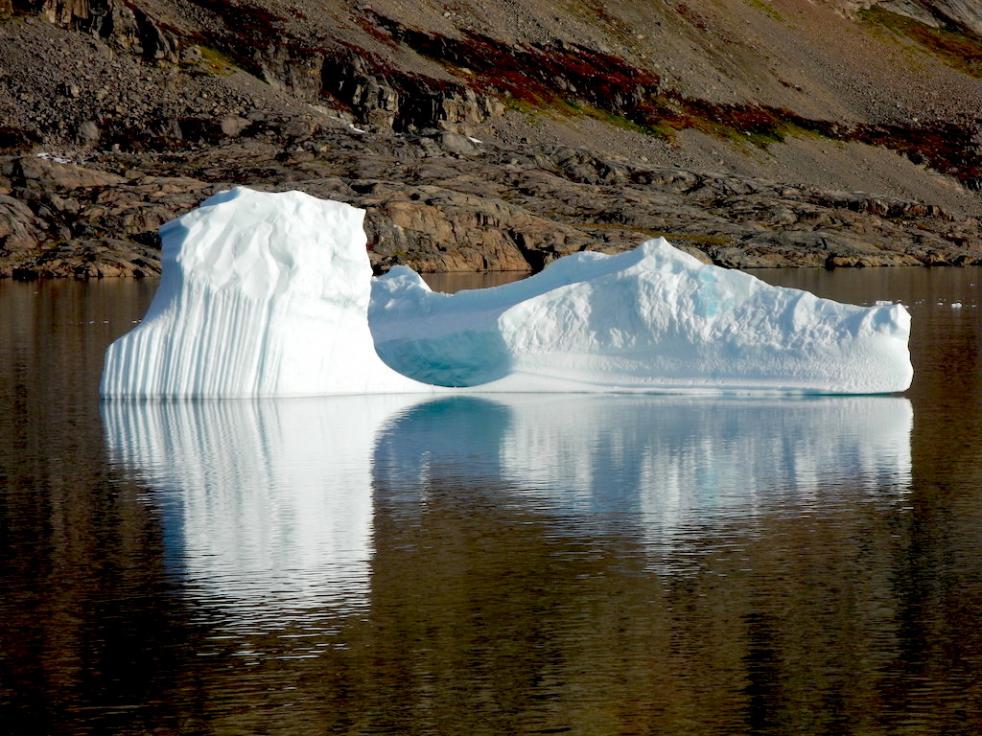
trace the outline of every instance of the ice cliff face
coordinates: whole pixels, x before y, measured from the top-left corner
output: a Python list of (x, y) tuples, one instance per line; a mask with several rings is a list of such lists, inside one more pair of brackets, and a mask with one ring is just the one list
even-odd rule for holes
[(364, 211), (336, 202), (325, 201), (297, 192), (273, 194), (240, 188), (208, 198), (199, 209), (161, 228), (163, 272), (161, 283), (142, 324), (115, 342), (107, 352), (101, 390), (107, 396), (180, 397), (238, 397), (411, 392), (428, 390), (385, 366), (377, 357), (367, 319), (372, 274), (366, 253), (366, 238), (362, 229)]
[(659, 238), (617, 257), (585, 252), (559, 260), (535, 277), (502, 287), (449, 295), (432, 293), (417, 274), (400, 267), (373, 283), (359, 209), (297, 193), (267, 194), (240, 188), (208, 199), (201, 208), (163, 227), (163, 280), (143, 322), (108, 349), (101, 390), (104, 396), (183, 397), (232, 397), (431, 392), (455, 386), (474, 391), (766, 391), (820, 393), (880, 393), (906, 390), (913, 376), (907, 348), (910, 320), (903, 306), (854, 307), (824, 300), (802, 291), (772, 287), (751, 276), (700, 263)]

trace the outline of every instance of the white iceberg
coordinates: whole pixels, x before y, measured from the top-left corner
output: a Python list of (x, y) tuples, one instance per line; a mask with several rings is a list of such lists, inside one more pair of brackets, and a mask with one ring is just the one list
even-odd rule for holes
[(660, 238), (617, 256), (586, 252), (565, 257), (529, 279), (491, 289), (445, 294), (432, 292), (418, 274), (401, 266), (375, 282), (369, 315), (376, 348), (388, 365), (414, 379), (439, 385), (479, 387), (496, 391), (554, 390), (599, 391), (615, 390), (674, 391), (678, 390), (763, 391), (845, 394), (887, 393), (908, 389), (913, 375), (907, 344), (911, 317), (902, 305), (863, 307), (840, 304), (800, 290), (773, 287), (748, 274), (704, 264)]
[(298, 192), (273, 194), (238, 188), (209, 198), (200, 208), (161, 227), (163, 272), (161, 283), (141, 324), (113, 343), (107, 351), (101, 388), (104, 397), (257, 397), (416, 392), (433, 390), (396, 373), (377, 358), (367, 320), (372, 275), (363, 228), (364, 211), (342, 203), (320, 200)]
[(659, 238), (621, 255), (581, 253), (558, 260), (537, 276), (500, 287), (448, 295), (432, 292), (417, 274), (400, 266), (381, 279), (372, 279), (362, 228), (363, 210), (298, 193), (266, 194), (240, 188), (211, 198), (199, 209), (162, 228), (164, 277), (143, 323), (109, 347), (101, 389), (104, 396), (224, 397), (436, 392), (457, 389), (472, 392), (661, 391), (865, 394), (903, 391), (909, 387), (913, 374), (907, 347), (911, 317), (902, 305), (862, 307), (839, 304), (799, 290), (773, 287), (749, 275), (704, 264)]

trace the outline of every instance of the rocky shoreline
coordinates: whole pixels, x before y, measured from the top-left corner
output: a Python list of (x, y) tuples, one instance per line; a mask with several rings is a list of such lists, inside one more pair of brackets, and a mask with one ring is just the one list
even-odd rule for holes
[(361, 136), (339, 128), (314, 132), (282, 142), (243, 142), (206, 148), (194, 153), (153, 157), (116, 154), (82, 165), (32, 156), (0, 157), (0, 276), (20, 279), (53, 278), (149, 277), (160, 273), (158, 226), (188, 211), (211, 194), (239, 183), (265, 190), (295, 189), (366, 208), (371, 262), (378, 273), (400, 263), (427, 272), (537, 271), (559, 256), (585, 249), (618, 252), (659, 234), (708, 261), (731, 267), (823, 267), (982, 265), (978, 218), (955, 216), (939, 207), (912, 201), (777, 183), (751, 178), (632, 163), (561, 146), (530, 146), (525, 150), (503, 149), (448, 132), (374, 139), (369, 149)]

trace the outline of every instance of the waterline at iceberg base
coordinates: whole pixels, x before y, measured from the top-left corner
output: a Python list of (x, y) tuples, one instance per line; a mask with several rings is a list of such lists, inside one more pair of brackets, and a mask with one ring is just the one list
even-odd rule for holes
[(209, 198), (200, 208), (162, 227), (163, 279), (143, 322), (108, 349), (100, 392), (107, 397), (271, 397), (353, 394), (477, 392), (647, 392), (865, 394), (898, 392), (909, 388), (913, 373), (907, 348), (911, 317), (902, 305), (862, 307), (841, 304), (798, 290), (770, 286), (747, 274), (704, 264), (659, 238), (618, 256), (586, 252), (564, 257), (529, 279), (495, 288), (448, 295), (431, 292), (416, 273), (401, 267), (376, 280), (367, 257), (362, 210), (296, 192), (273, 194), (238, 188)]

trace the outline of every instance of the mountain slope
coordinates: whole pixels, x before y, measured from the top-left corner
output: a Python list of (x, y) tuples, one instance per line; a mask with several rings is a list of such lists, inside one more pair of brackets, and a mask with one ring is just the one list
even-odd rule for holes
[[(91, 275), (154, 271), (153, 220), (186, 208), (193, 196), (233, 182), (318, 189), (373, 209), (378, 268), (399, 262), (439, 270), (535, 269), (565, 249), (627, 247), (646, 234), (663, 232), (721, 262), (744, 265), (976, 262), (980, 259), (982, 62), (978, 5), (964, 0), (800, 3), (792, 0), (667, 3), (505, 0), (441, 3), (191, 0), (25, 0), (0, 4), (0, 148), (9, 153), (0, 178), (0, 274)], [(23, 174), (23, 154), (42, 151), (118, 176), (117, 183), (79, 190), (52, 182), (57, 161), (32, 180)], [(138, 224), (123, 226), (85, 201), (96, 190), (109, 199), (125, 198)], [(178, 194), (141, 200), (139, 181), (170, 191), (158, 175), (164, 171), (196, 183)], [(426, 185), (441, 191), (409, 237), (397, 213), (412, 210)], [(79, 203), (60, 208), (45, 201), (43, 189)], [(460, 222), (496, 222), (497, 237)], [(701, 182), (688, 191), (665, 183), (682, 179)], [(371, 199), (379, 187), (387, 192), (382, 204)]]

